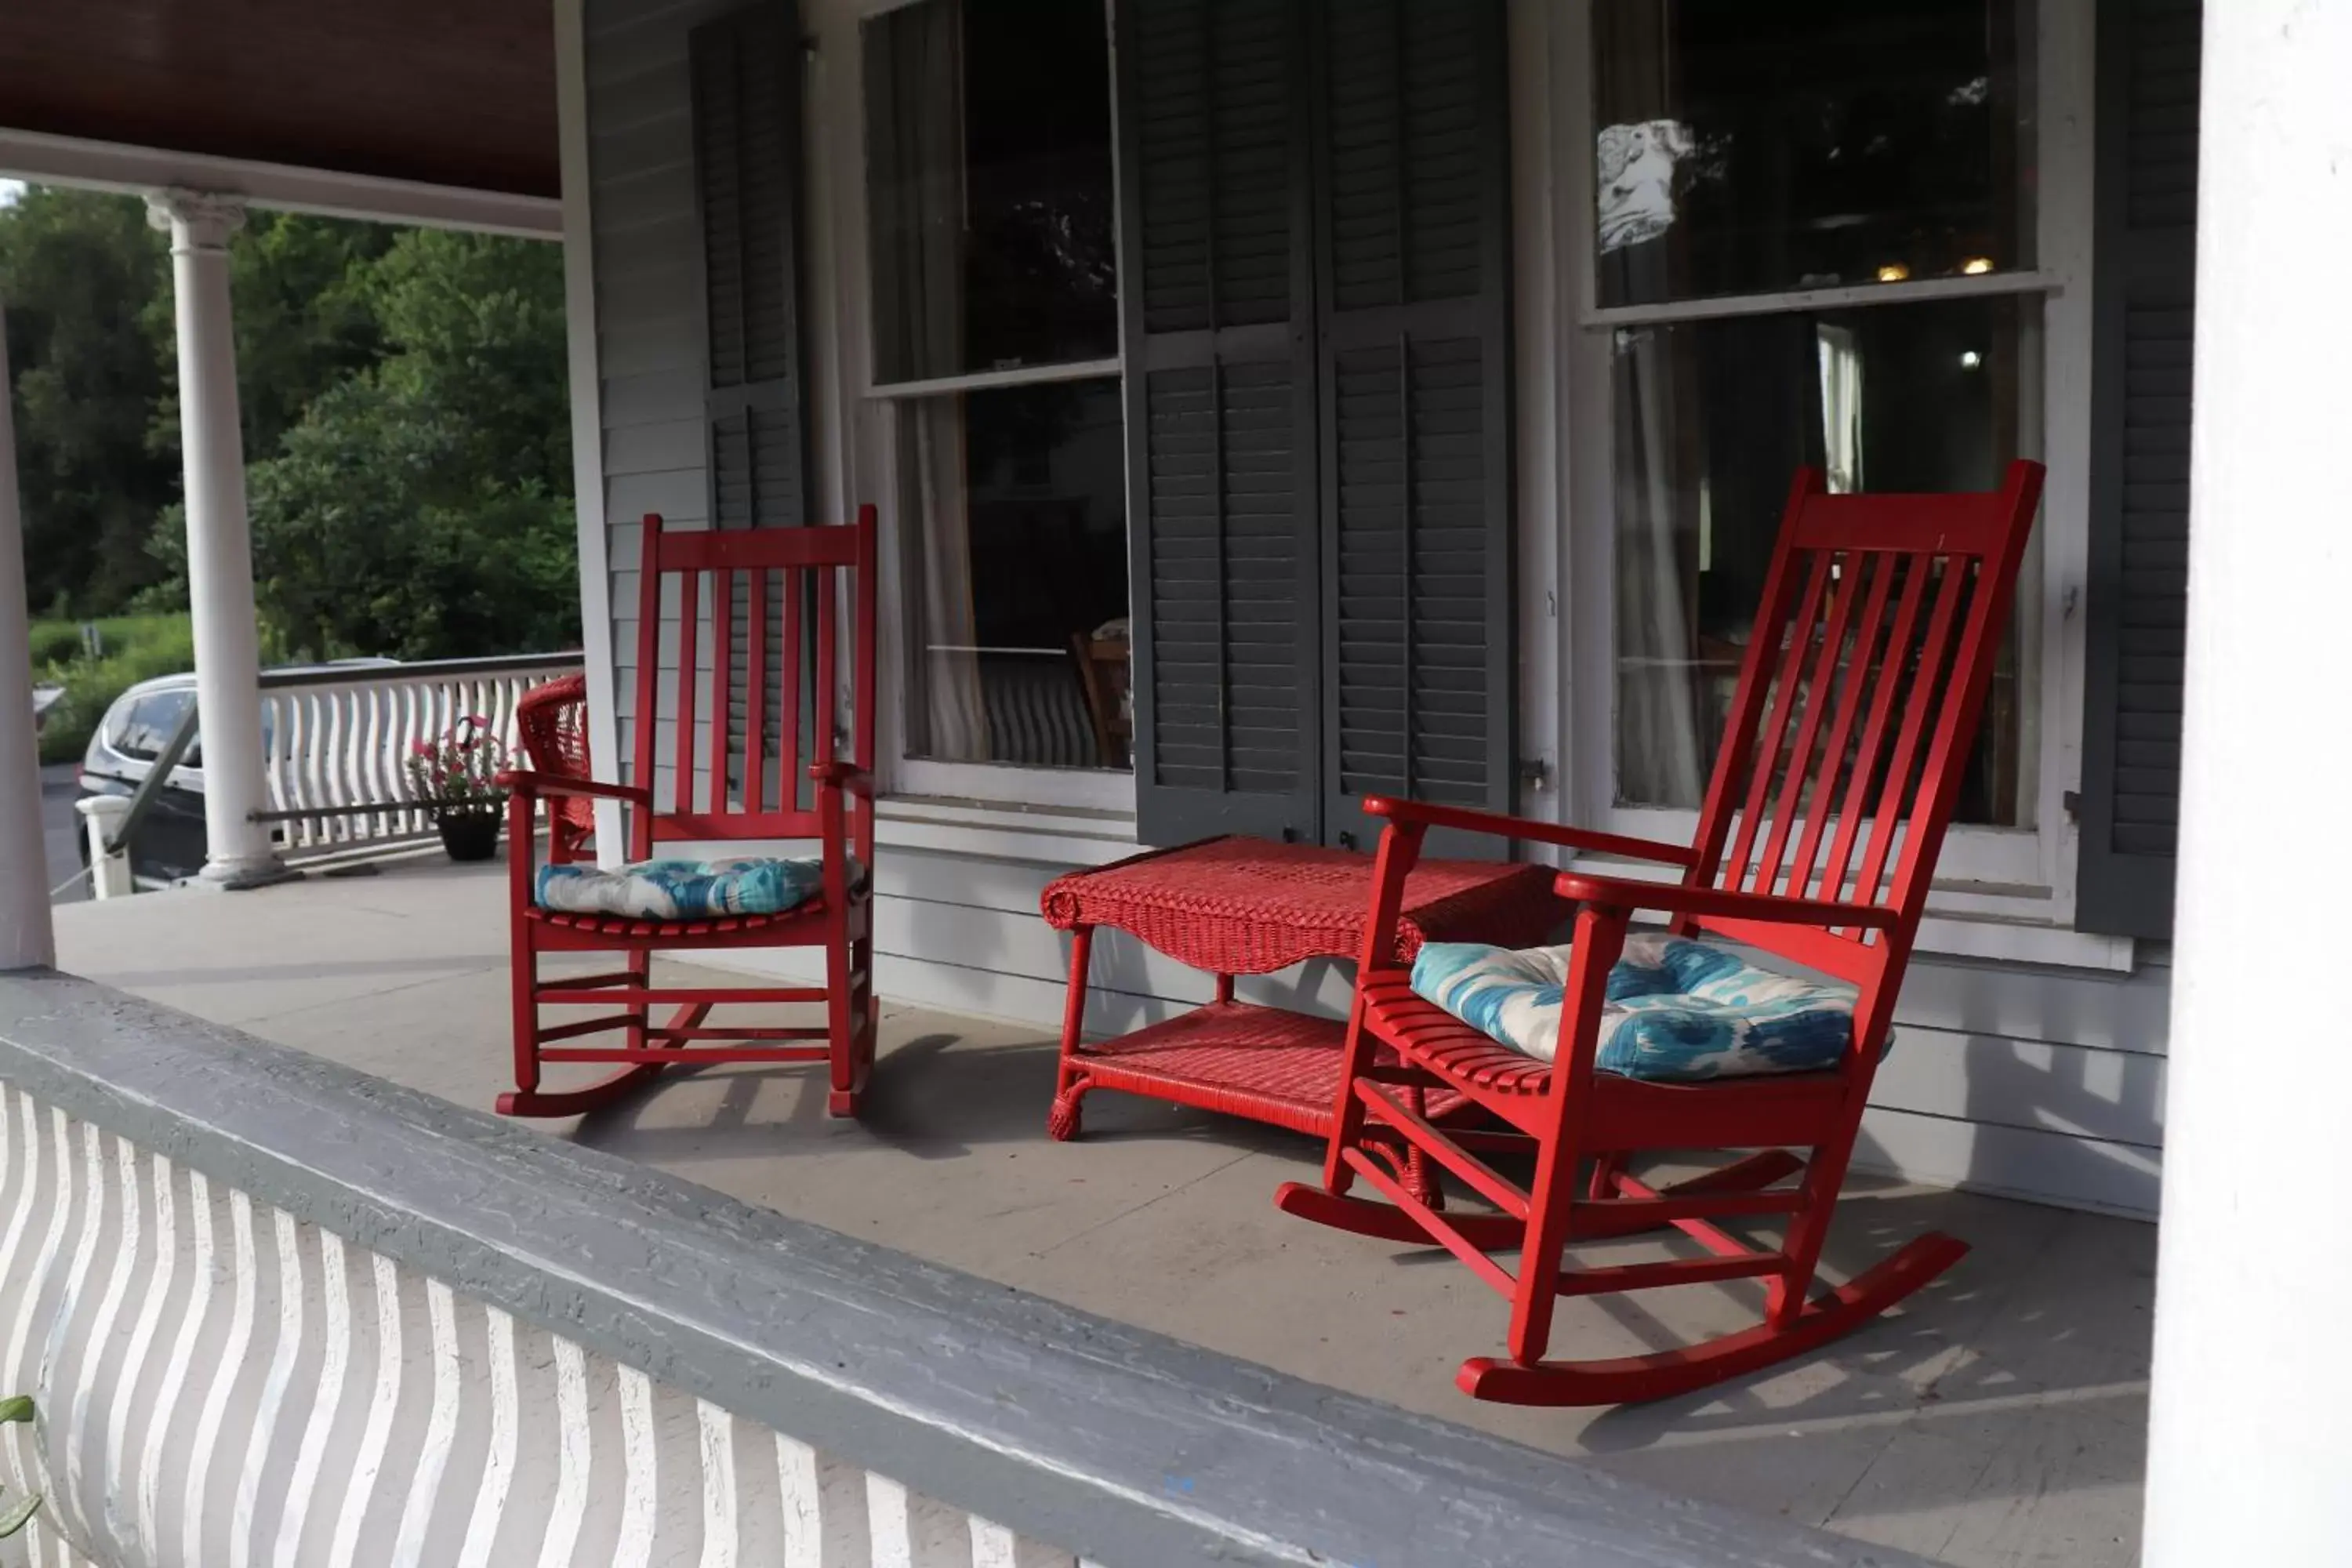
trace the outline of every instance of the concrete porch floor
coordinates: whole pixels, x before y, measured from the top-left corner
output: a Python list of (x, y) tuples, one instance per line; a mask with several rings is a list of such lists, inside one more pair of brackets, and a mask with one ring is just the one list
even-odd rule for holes
[[(881, 1058), (863, 1124), (827, 1120), (821, 1077), (803, 1068), (736, 1068), (673, 1075), (617, 1111), (543, 1127), (753, 1203), (1297, 1375), (1485, 1429), (1646, 1482), (1968, 1565), (2119, 1565), (2137, 1562), (2155, 1249), (2153, 1226), (1969, 1194), (1857, 1181), (1831, 1240), (1824, 1266), (1841, 1279), (1920, 1230), (1940, 1227), (1974, 1243), (1973, 1255), (1902, 1312), (1778, 1373), (1640, 1408), (1546, 1412), (1478, 1404), (1457, 1394), (1451, 1376), (1464, 1356), (1500, 1352), (1507, 1308), (1450, 1258), (1328, 1232), (1274, 1211), (1274, 1187), (1315, 1170), (1320, 1146), (1285, 1132), (1103, 1092), (1088, 1100), (1084, 1139), (1058, 1145), (1043, 1136), (1055, 1057), (1049, 1034), (1025, 1026), (886, 1005)], [(316, 879), (242, 895), (156, 894), (57, 910), (61, 968), (478, 1109), (509, 1083), (503, 868), (416, 860), (355, 879)], [(1761, 1292), (1702, 1287), (1561, 1305), (1555, 1354), (1617, 1355), (1743, 1326)], [(1614, 1261), (1644, 1256), (1648, 1243), (1609, 1248)]]

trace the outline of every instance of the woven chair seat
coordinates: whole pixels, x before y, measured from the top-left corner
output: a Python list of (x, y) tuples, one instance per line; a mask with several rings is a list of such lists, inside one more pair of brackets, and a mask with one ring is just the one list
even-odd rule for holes
[(1368, 1022), (1377, 1036), (1415, 1064), (1452, 1082), (1500, 1094), (1538, 1096), (1549, 1092), (1551, 1065), (1528, 1056), (1458, 1019), (1413, 992), (1405, 973), (1390, 973), (1368, 978), (1362, 989)]
[[(1371, 868), (1369, 857), (1347, 851), (1227, 837), (1139, 856), (1114, 865), (1067, 874), (1045, 887), (1040, 901), (1044, 917), (1057, 931), (1095, 925), (1124, 931), (1190, 967), (1226, 974), (1267, 974), (1315, 957), (1353, 957), (1361, 947)], [(1397, 939), (1401, 957), (1411, 960), (1423, 942), (1459, 935), (1522, 945), (1541, 942), (1570, 911), (1552, 892), (1553, 871), (1543, 866), (1432, 859), (1419, 864), (1407, 879)]]
[(771, 913), (737, 915), (708, 919), (667, 921), (604, 913), (562, 911), (528, 905), (523, 911), (525, 919), (595, 935), (621, 938), (690, 939), (785, 927), (803, 922), (820, 923), (824, 903), (821, 895), (790, 910)]

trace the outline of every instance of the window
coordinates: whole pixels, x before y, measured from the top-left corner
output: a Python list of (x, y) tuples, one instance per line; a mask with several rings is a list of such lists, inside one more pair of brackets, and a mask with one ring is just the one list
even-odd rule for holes
[[(2046, 279), (2038, 268), (2035, 14), (2030, 0), (1827, 0), (1761, 8), (1745, 0), (1591, 0), (1586, 26), (1593, 180), (1577, 374), (1582, 392), (1589, 552), (1607, 549), (1606, 604), (1588, 604), (1608, 632), (1607, 733), (1585, 785), (1622, 816), (1696, 809), (1705, 788), (1794, 468), (1819, 466), (1833, 489), (1990, 489), (2011, 458), (2042, 453)], [(2012, 831), (2039, 827), (2042, 634), (2036, 564), (2029, 564), (1957, 816), (1958, 822)], [(2026, 883), (2047, 867), (2007, 861), (1999, 878)]]
[[(152, 761), (162, 754), (195, 697), (192, 688), (155, 691), (136, 699), (124, 710), (116, 722), (110, 741), (113, 749), (127, 757)], [(183, 765), (194, 765), (195, 759), (192, 749)]]
[(903, 752), (914, 761), (1095, 769), (1129, 767), (1128, 547), (1115, 246), (1108, 45), (1101, 0), (918, 0), (865, 23), (863, 41), (875, 393), (890, 409), (903, 603)]

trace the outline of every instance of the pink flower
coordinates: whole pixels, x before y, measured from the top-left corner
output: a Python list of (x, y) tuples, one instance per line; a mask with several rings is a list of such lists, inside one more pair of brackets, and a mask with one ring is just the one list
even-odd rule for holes
[(421, 739), (413, 742), (411, 747), (412, 754), (420, 758), (430, 757), (434, 754), (434, 747), (431, 742)]

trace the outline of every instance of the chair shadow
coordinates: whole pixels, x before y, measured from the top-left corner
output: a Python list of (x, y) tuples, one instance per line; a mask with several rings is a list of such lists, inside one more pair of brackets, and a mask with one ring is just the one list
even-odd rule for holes
[[(823, 1064), (745, 1065), (699, 1064), (668, 1069), (617, 1104), (582, 1117), (572, 1135), (584, 1144), (655, 1163), (735, 1152), (722, 1145), (742, 1140), (742, 1152), (775, 1157), (836, 1149), (842, 1137), (858, 1137), (926, 1161), (962, 1159), (982, 1146), (1044, 1142), (1056, 1080), (1059, 1047), (1051, 1038), (975, 1046), (964, 1035), (935, 1030), (892, 1043), (879, 1055), (856, 1121), (835, 1120), (825, 1113)], [(1217, 1143), (1241, 1153), (1285, 1149), (1309, 1162), (1320, 1152), (1317, 1142), (1278, 1129), (1114, 1091), (1097, 1090), (1087, 1098), (1082, 1142), (1172, 1138)], [(724, 1083), (719, 1103), (689, 1123), (666, 1123), (659, 1113), (662, 1094), (696, 1079)]]

